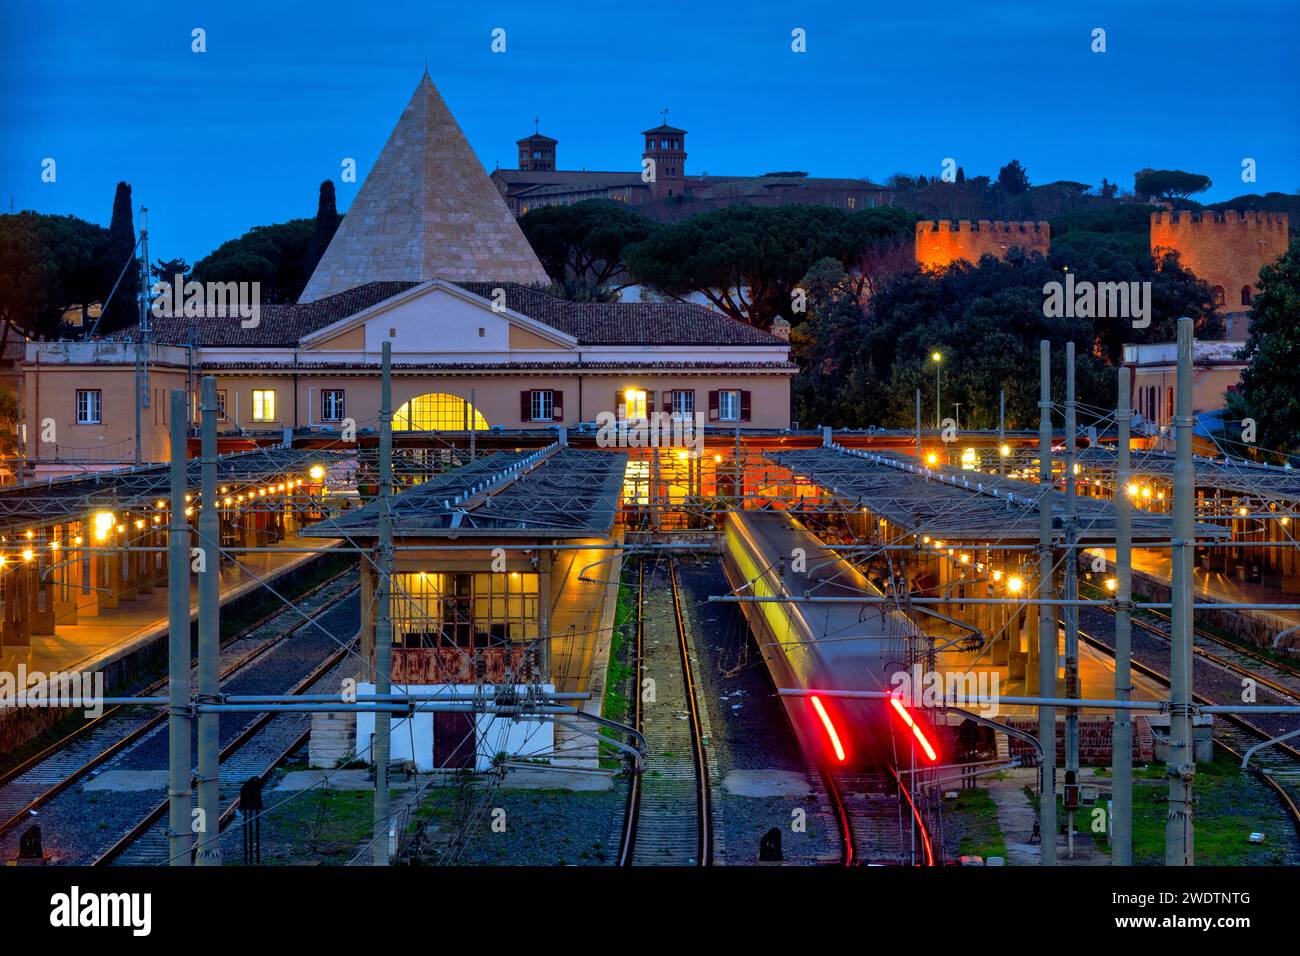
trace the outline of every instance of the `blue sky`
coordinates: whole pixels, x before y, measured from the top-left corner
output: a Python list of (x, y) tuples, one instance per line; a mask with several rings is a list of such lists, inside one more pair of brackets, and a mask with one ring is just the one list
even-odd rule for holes
[[(969, 175), (989, 174), (1015, 156), (1035, 181), (1112, 179), (1129, 188), (1139, 167), (1184, 168), (1212, 176), (1211, 202), (1247, 192), (1300, 190), (1300, 86), (1295, 79), (1300, 20), (1294, 0), (1201, 2), (907, 4), (728, 2), (481, 4), (355, 2), (55, 3), (6, 5), (0, 12), (0, 198), (3, 207), (73, 214), (107, 225), (115, 182), (124, 178), (150, 212), (152, 257), (183, 256), (192, 262), (249, 227), (313, 214), (318, 182), (334, 177), (343, 210), (358, 186), (338, 182), (343, 157), (354, 157), (363, 177), (427, 65), (485, 167), (515, 165), (515, 143), (540, 115), (542, 131), (558, 139), (561, 168), (637, 169), (641, 130), (658, 122), (660, 109), (689, 131), (687, 172), (750, 174), (800, 168), (817, 175), (884, 178), (896, 171), (937, 173), (944, 158), (955, 157)], [(41, 182), (41, 161), (50, 156), (57, 162), (57, 182)], [(207, 53), (191, 53), (191, 29), (207, 31)], [(1258, 182), (1239, 180), (1244, 157), (1257, 160)], [(507, 52), (491, 53), (491, 30), (505, 28)], [(1091, 53), (1091, 30), (1105, 28), (1107, 52)], [(790, 33), (806, 29), (807, 53), (791, 52)]]

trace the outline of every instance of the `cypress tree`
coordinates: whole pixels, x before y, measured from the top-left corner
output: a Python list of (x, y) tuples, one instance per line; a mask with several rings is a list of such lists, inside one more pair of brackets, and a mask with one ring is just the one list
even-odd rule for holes
[(336, 207), (335, 189), (332, 180), (327, 179), (320, 184), (318, 203), (306, 272), (308, 277), (318, 264), (338, 227), (340, 220)]
[(139, 267), (135, 253), (136, 237), (133, 222), (131, 186), (125, 182), (118, 182), (116, 189), (111, 220), (104, 254), (103, 273), (103, 295), (107, 296), (130, 259), (130, 264), (108, 303), (100, 327), (100, 332), (108, 332), (137, 324), (138, 319)]

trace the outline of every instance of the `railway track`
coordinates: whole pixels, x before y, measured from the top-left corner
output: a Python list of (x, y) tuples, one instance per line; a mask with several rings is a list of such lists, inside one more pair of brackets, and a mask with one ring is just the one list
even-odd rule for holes
[[(216, 840), (234, 818), (239, 808), (239, 793), (243, 784), (254, 776), (264, 784), (276, 768), (306, 743), (310, 734), (310, 715), (301, 713), (278, 715), (264, 712), (244, 726), (232, 741), (220, 749), (220, 790), (223, 807), (218, 823)], [(160, 866), (169, 864), (170, 854), (168, 835), (168, 800), (162, 800), (120, 838), (92, 861), (94, 866), (110, 865)], [(355, 641), (332, 654), (318, 667), (286, 692), (295, 695), (308, 693), (320, 685), (320, 690), (336, 689), (348, 655), (355, 646)]]
[[(654, 586), (647, 599), (644, 563), (638, 572), (637, 613), (637, 685), (634, 721), (646, 738), (647, 752), (643, 771), (633, 775), (619, 856), (622, 865), (712, 865), (712, 807), (698, 693), (681, 606), (675, 566), (670, 558), (667, 563), (668, 590)], [(643, 679), (653, 680), (653, 694), (642, 694)], [(653, 586), (660, 576), (657, 565), (651, 574)]]
[(842, 865), (935, 865), (934, 852), (927, 826), (908, 789), (893, 767), (881, 771), (852, 773), (826, 768), (820, 771), (840, 831)]
[[(1194, 702), (1203, 705), (1228, 705), (1240, 702), (1241, 690), (1240, 677), (1247, 676), (1278, 698), (1277, 703), (1300, 705), (1300, 695), (1260, 674), (1252, 672), (1226, 658), (1194, 648), (1193, 669), (1199, 664), (1200, 675), (1194, 673), (1194, 685), (1220, 693), (1218, 697), (1194, 692)], [(1249, 769), (1278, 799), (1300, 840), (1300, 750), (1283, 741), (1260, 750), (1251, 757)], [(1249, 748), (1300, 725), (1284, 716), (1247, 718), (1234, 714), (1215, 714), (1214, 743), (1239, 761)], [(1165, 687), (1171, 686), (1169, 676), (1154, 664), (1149, 653), (1135, 639), (1131, 665), (1134, 671)], [(1139, 631), (1157, 639), (1167, 648), (1170, 639), (1168, 630), (1134, 615), (1132, 619), (1136, 638)], [(1114, 645), (1080, 629), (1080, 640), (1110, 656), (1114, 656)], [(1221, 679), (1201, 679), (1217, 672)]]
[[(104, 846), (115, 844), (156, 808), (159, 791), (164, 792), (167, 754), (166, 717), (143, 729), (136, 728), (127, 744), (114, 742), (58, 780), (55, 793), (43, 795), (41, 809), (31, 821), (41, 824), (47, 853), (56, 862), (86, 864), (105, 855)], [(303, 674), (314, 674), (324, 660), (338, 655), (340, 645), (352, 642), (358, 624), (357, 585), (345, 574), (328, 582), (331, 586), (316, 593), (319, 602), (310, 607), (311, 619), (320, 626), (309, 626), (297, 611), (308, 609), (299, 604), (278, 613), (292, 615), (292, 622), (277, 617), (262, 625), (269, 633), (248, 639), (257, 643), (255, 648), (228, 646), (222, 656), (235, 654), (234, 664), (223, 667), (222, 692), (234, 694), (286, 693)], [(244, 715), (225, 715), (220, 723), (223, 754), (238, 752), (232, 748), (250, 722), (238, 719)], [(16, 844), (16, 833), (8, 833), (3, 846), (11, 852)]]
[[(0, 837), (23, 823), (33, 820), (33, 814), (55, 797), (88, 776), (151, 732), (165, 725), (167, 718), (165, 711), (120, 705), (114, 706), (0, 776)], [(279, 607), (243, 628), (223, 644), (220, 676), (223, 681), (251, 665), (303, 627), (305, 619), (286, 629), (280, 626), (285, 615), (301, 618), (295, 609)], [(352, 572), (349, 568), (318, 583), (295, 599), (295, 607), (317, 613), (343, 599), (356, 588), (345, 580)], [(140, 690), (140, 696), (164, 696), (168, 682), (165, 677)]]

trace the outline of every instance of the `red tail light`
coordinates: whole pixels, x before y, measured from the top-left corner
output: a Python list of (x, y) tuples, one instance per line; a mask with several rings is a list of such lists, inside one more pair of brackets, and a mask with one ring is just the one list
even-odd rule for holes
[(908, 727), (923, 750), (927, 758), (932, 762), (937, 761), (937, 753), (921, 729), (907, 709), (897, 697), (890, 697), (890, 704)]
[(846, 754), (838, 734), (824, 706), (818, 696), (812, 695), (810, 700), (828, 736), (837, 760), (842, 763), (846, 761)]

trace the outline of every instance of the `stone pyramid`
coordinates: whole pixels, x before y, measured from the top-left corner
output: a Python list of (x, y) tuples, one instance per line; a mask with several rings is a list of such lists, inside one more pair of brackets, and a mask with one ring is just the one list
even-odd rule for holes
[(548, 282), (546, 273), (431, 80), (425, 73), (299, 299), (308, 302), (373, 281), (422, 281), (436, 277), (454, 281)]

